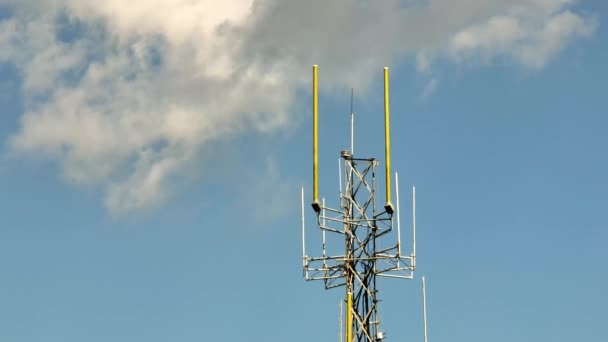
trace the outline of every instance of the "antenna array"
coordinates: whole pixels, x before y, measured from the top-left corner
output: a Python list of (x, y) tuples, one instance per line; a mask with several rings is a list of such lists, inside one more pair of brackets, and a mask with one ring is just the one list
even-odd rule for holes
[[(386, 337), (380, 326), (378, 311), (378, 299), (377, 277), (385, 277), (403, 279), (413, 279), (416, 261), (415, 235), (415, 188), (412, 188), (412, 243), (409, 254), (404, 252), (401, 237), (399, 202), (398, 175), (395, 172), (396, 209), (391, 202), (390, 136), (389, 69), (384, 67), (385, 184), (385, 203), (383, 207), (376, 206), (376, 170), (380, 162), (372, 157), (364, 158), (354, 157), (354, 117), (351, 98), (351, 150), (341, 151), (339, 162), (339, 205), (336, 209), (326, 205), (324, 198), (319, 202), (318, 115), (318, 69), (316, 64), (313, 68), (313, 194), (312, 207), (316, 215), (316, 222), (322, 237), (322, 256), (310, 257), (306, 254), (306, 237), (304, 195), (304, 188), (302, 188), (302, 263), (305, 280), (322, 280), (326, 289), (345, 286), (345, 342), (378, 342)], [(328, 240), (337, 241), (344, 246), (344, 252), (339, 254), (329, 254)], [(396, 235), (396, 239), (390, 242), (389, 237)]]

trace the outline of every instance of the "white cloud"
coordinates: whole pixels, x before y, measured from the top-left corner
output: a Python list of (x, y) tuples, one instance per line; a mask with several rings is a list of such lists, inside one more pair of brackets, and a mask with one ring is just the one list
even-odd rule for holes
[[(376, 2), (348, 0), (323, 1), (271, 0), (106, 0), (0, 0), (14, 12), (11, 17), (0, 20), (0, 62), (15, 64), (21, 75), (26, 109), (21, 118), (21, 127), (9, 140), (12, 153), (44, 157), (56, 161), (70, 182), (103, 188), (107, 208), (119, 213), (154, 205), (165, 199), (173, 181), (183, 171), (196, 166), (192, 163), (211, 144), (247, 130), (270, 133), (289, 122), (289, 111), (297, 89), (309, 89), (310, 65), (320, 63), (322, 90), (354, 87), (363, 92), (381, 68), (409, 56), (417, 56), (419, 71), (429, 71), (437, 59), (471, 63), (506, 56), (522, 67), (539, 68), (575, 39), (591, 34), (597, 25), (595, 18), (573, 12), (573, 0), (435, 0), (407, 5), (399, 0)], [(437, 81), (434, 77), (427, 86), (429, 95), (437, 87)]]
[(514, 15), (504, 15), (492, 17), (480, 24), (473, 25), (453, 35), (449, 43), (449, 53), (451, 57), (460, 60), (469, 60), (473, 57), (478, 57), (487, 61), (499, 56), (506, 56), (529, 68), (541, 68), (568, 43), (575, 38), (588, 36), (593, 33), (597, 25), (594, 19), (585, 19), (567, 10), (549, 14), (542, 18), (535, 17), (531, 18)]

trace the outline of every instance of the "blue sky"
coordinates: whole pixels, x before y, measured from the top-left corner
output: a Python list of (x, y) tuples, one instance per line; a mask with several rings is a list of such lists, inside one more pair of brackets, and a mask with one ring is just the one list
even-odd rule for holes
[[(159, 19), (141, 1), (117, 11), (112, 3), (65, 1), (61, 4), (3, 1), (0, 63), (0, 130), (3, 154), (0, 164), (0, 202), (4, 219), (0, 229), (0, 341), (281, 341), (338, 340), (338, 306), (343, 290), (324, 291), (320, 283), (305, 283), (301, 273), (299, 186), (311, 187), (310, 65), (320, 64), (321, 100), (321, 192), (329, 198), (337, 192), (336, 161), (340, 150), (347, 147), (350, 86), (355, 86), (356, 154), (382, 158), (382, 66), (391, 66), (393, 168), (399, 172), (403, 198), (412, 184), (417, 190), (418, 258), (416, 280), (401, 282), (382, 279), (380, 286), (382, 326), (391, 341), (422, 340), (420, 275), (427, 275), (429, 341), (606, 341), (607, 262), (608, 149), (606, 83), (608, 78), (605, 18), (608, 8), (603, 1), (517, 1), (513, 6), (496, 1), (461, 3), (457, 10), (447, 0), (411, 7), (391, 2), (371, 9), (350, 1), (340, 1), (341, 11), (331, 6), (308, 26), (300, 27), (301, 4), (266, 1), (250, 13), (241, 9), (245, 0), (234, 0), (212, 10), (207, 0), (185, 9), (170, 1), (158, 1)], [(192, 26), (184, 12), (208, 13), (208, 26)], [(405, 21), (419, 15), (427, 21), (414, 33)], [(228, 41), (212, 29), (227, 21)], [(397, 31), (369, 42), (388, 26)], [(410, 216), (409, 202), (402, 199), (403, 217)], [(70, 27), (59, 39), (51, 29)], [(200, 38), (204, 48), (188, 44)]]

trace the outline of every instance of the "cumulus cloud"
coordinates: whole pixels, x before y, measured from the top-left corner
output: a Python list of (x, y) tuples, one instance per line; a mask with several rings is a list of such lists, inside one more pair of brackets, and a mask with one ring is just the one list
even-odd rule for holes
[[(14, 154), (48, 158), (59, 164), (65, 178), (74, 183), (101, 188), (105, 194), (104, 204), (114, 212), (126, 212), (154, 205), (165, 199), (177, 175), (195, 166), (193, 162), (209, 145), (245, 131), (272, 132), (287, 124), (296, 91), (309, 88), (310, 64), (321, 64), (323, 90), (355, 87), (363, 92), (382, 66), (398, 63), (409, 56), (416, 57), (419, 71), (431, 70), (436, 60), (473, 63), (504, 57), (523, 67), (539, 69), (575, 39), (592, 34), (598, 24), (595, 17), (575, 12), (574, 0), (441, 0), (415, 1), (389, 0), (378, 2), (363, 0), (306, 1), (288, 0), (105, 0), (0, 0), (10, 14), (0, 19), (0, 62), (15, 65), (21, 77), (21, 87), (26, 103), (19, 130), (9, 138), (9, 148)], [(433, 78), (428, 84), (429, 96), (435, 89), (438, 81)]]
[(448, 49), (451, 57), (459, 60), (468, 59), (475, 56), (487, 61), (499, 56), (506, 56), (529, 68), (542, 68), (552, 56), (553, 56), (574, 38), (588, 36), (592, 34), (595, 29), (596, 23), (594, 19), (586, 20), (570, 11), (564, 11), (548, 14), (543, 21), (538, 21), (534, 18), (520, 17), (512, 15), (495, 16), (480, 24), (474, 25), (455, 34), (450, 40)]

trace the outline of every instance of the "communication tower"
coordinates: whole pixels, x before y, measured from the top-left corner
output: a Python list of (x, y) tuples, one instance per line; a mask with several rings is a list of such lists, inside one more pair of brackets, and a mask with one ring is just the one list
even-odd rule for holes
[[(412, 188), (412, 228), (411, 245), (406, 251), (401, 242), (398, 179), (399, 174), (395, 173), (395, 186), (396, 202), (394, 206), (391, 200), (390, 130), (389, 79), (389, 69), (384, 67), (384, 112), (385, 146), (384, 176), (385, 186), (385, 204), (378, 208), (376, 201), (376, 173), (380, 163), (375, 157), (359, 157), (354, 155), (354, 115), (351, 109), (351, 143), (350, 150), (341, 151), (338, 161), (339, 185), (339, 205), (336, 209), (326, 205), (325, 199), (319, 200), (318, 115), (318, 68), (315, 64), (313, 68), (313, 190), (312, 207), (316, 216), (316, 223), (321, 232), (322, 256), (310, 257), (306, 254), (306, 237), (304, 199), (304, 188), (302, 188), (302, 263), (305, 280), (323, 280), (326, 289), (345, 286), (345, 342), (378, 342), (384, 340), (386, 334), (381, 329), (378, 311), (379, 296), (377, 282), (378, 277), (405, 279), (413, 279), (416, 262), (415, 187)], [(330, 240), (345, 248), (342, 254), (334, 255), (328, 247)]]

